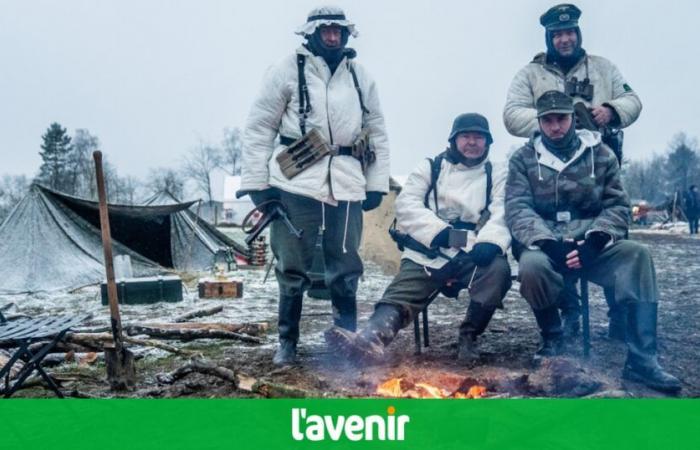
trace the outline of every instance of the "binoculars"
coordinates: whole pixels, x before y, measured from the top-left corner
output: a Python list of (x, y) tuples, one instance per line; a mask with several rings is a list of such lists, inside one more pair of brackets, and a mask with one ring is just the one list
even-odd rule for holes
[(586, 78), (580, 82), (577, 77), (573, 77), (565, 82), (565, 94), (574, 97), (578, 96), (587, 101), (592, 101), (594, 93), (594, 86), (590, 82), (589, 78)]

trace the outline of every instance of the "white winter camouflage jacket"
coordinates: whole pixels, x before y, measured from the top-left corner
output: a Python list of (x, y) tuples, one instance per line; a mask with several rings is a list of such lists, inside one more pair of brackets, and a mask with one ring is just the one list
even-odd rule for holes
[(599, 56), (587, 55), (578, 62), (566, 75), (557, 67), (546, 63), (545, 53), (540, 53), (527, 65), (516, 74), (510, 86), (503, 114), (504, 123), (508, 131), (513, 135), (521, 137), (529, 137), (538, 129), (535, 102), (545, 92), (551, 90), (565, 91), (565, 81), (575, 77), (582, 82), (587, 76), (594, 87), (593, 99), (590, 103), (576, 96), (574, 101), (582, 101), (588, 106), (606, 105), (612, 107), (620, 118), (619, 127), (624, 128), (633, 123), (641, 113), (642, 105), (638, 96), (627, 83), (618, 69), (611, 61)]
[[(427, 209), (424, 203), (431, 179), (431, 163), (426, 159), (408, 177), (395, 203), (397, 228), (428, 248), (438, 233), (448, 226), (448, 221), (456, 219), (466, 222), (477, 223), (486, 202), (487, 177), (485, 169), (485, 161), (475, 167), (468, 167), (460, 163), (453, 163), (444, 157), (436, 184), (438, 196), (438, 209), (436, 213), (434, 197), (431, 191)], [(498, 245), (504, 254), (510, 245), (511, 236), (504, 219), (504, 189), (507, 172), (505, 166), (493, 164), (492, 173), (492, 200), (489, 206), (490, 218), (476, 236), (472, 230), (468, 232), (467, 246), (461, 249), (467, 253), (472, 249), (475, 243), (486, 242)], [(448, 261), (441, 257), (432, 259), (419, 252), (406, 248), (401, 256), (424, 266), (441, 269)], [(458, 253), (458, 249), (442, 248), (441, 252), (452, 258)]]
[(271, 186), (331, 204), (341, 201), (364, 201), (366, 191), (389, 192), (389, 147), (383, 117), (375, 83), (361, 65), (346, 58), (340, 63), (333, 75), (323, 59), (300, 47), (296, 53), (306, 55), (305, 74), (311, 108), (306, 124), (307, 131), (315, 127), (329, 143), (350, 147), (361, 133), (363, 118), (359, 97), (348, 64), (353, 65), (357, 75), (365, 107), (370, 111), (364, 115), (364, 122), (370, 133), (370, 144), (376, 154), (376, 161), (363, 174), (360, 162), (352, 156), (326, 156), (292, 179), (287, 179), (281, 171), (275, 157), (287, 147), (281, 145), (275, 146), (275, 138), (279, 135), (295, 139), (300, 137), (297, 54), (291, 55), (270, 69), (265, 77), (262, 88), (248, 116), (243, 138), (242, 173), (241, 191), (264, 189)]

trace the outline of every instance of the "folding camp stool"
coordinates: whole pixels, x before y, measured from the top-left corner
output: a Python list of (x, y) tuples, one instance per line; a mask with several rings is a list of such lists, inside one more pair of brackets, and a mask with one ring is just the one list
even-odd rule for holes
[(584, 277), (580, 277), (580, 295), (581, 305), (582, 327), (582, 338), (583, 354), (584, 358), (588, 358), (590, 355), (590, 327), (589, 304), (589, 295), (588, 280)]
[[(53, 380), (46, 373), (40, 365), (43, 360), (72, 327), (91, 317), (89, 316), (54, 316), (43, 318), (23, 318), (7, 322), (0, 312), (0, 347), (7, 348), (17, 348), (8, 361), (0, 370), (0, 379), (5, 378), (4, 388), (0, 389), (0, 394), (7, 398), (13, 395), (22, 385), (33, 371), (37, 371), (46, 382), (51, 390), (60, 398), (64, 397)], [(21, 358), (26, 360), (24, 366), (18, 373), (14, 382), (10, 385), (10, 374), (12, 366)], [(49, 342), (44, 345), (35, 353), (30, 350), (29, 346), (34, 343), (47, 340), (45, 339), (50, 338)]]
[[(588, 280), (582, 276), (579, 281), (580, 285), (579, 290), (580, 294), (582, 323), (582, 345), (584, 358), (589, 358), (590, 354), (590, 326), (589, 303), (589, 295)], [(421, 354), (422, 350), (422, 346), (429, 347), (430, 343), (429, 338), (428, 307), (440, 292), (437, 290), (430, 295), (428, 305), (418, 314), (414, 318), (414, 329), (415, 355)], [(512, 278), (517, 280), (517, 274), (513, 274)], [(421, 321), (423, 328), (421, 338)], [(418, 319), (422, 314), (422, 320)]]
[(422, 314), (423, 337), (422, 338), (424, 347), (429, 347), (430, 343), (429, 338), (428, 311), (428, 307), (437, 296), (439, 294), (439, 290), (435, 290), (428, 298), (429, 302), (425, 308), (414, 317), (414, 330), (415, 350), (415, 354), (418, 355), (422, 353), (421, 332), (421, 322), (419, 318)]

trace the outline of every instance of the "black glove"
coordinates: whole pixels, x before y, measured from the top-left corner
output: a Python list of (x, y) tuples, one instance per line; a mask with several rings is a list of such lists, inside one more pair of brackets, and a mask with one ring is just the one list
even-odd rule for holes
[(255, 191), (249, 191), (248, 194), (256, 207), (259, 207), (263, 203), (268, 201), (273, 200), (279, 199), (279, 193), (276, 188), (267, 188), (267, 189)]
[(593, 262), (598, 256), (610, 239), (608, 234), (601, 232), (591, 232), (581, 245), (577, 247), (579, 254), (579, 259), (582, 267), (587, 268), (591, 266)]
[(482, 267), (488, 266), (494, 260), (497, 255), (502, 254), (501, 248), (497, 245), (490, 243), (483, 242), (475, 244), (470, 253), (469, 253), (472, 259), (477, 266)]
[(376, 208), (380, 205), (382, 201), (383, 193), (374, 191), (370, 191), (366, 193), (366, 199), (362, 203), (362, 207), (363, 211), (370, 211)]
[(436, 235), (432, 241), (430, 246), (431, 248), (442, 247), (446, 248), (449, 247), (449, 232), (452, 227), (446, 227)]
[(558, 268), (568, 269), (566, 262), (566, 255), (577, 248), (575, 242), (564, 242), (556, 240), (545, 240), (537, 242), (540, 248), (554, 263)]

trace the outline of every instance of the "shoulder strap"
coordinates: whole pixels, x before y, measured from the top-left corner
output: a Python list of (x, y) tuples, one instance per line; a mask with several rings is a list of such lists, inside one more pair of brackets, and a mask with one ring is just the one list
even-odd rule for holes
[(298, 112), (300, 129), (302, 136), (306, 134), (306, 120), (311, 109), (311, 106), (309, 98), (308, 88), (305, 77), (305, 55), (301, 54), (297, 54), (298, 82), (298, 86), (299, 108)]
[(363, 114), (369, 114), (370, 112), (366, 107), (364, 103), (361, 89), (354, 67), (352, 63), (348, 61), (348, 68), (352, 76), (355, 88), (358, 94), (360, 104)]
[(480, 216), (478, 221), (476, 231), (477, 235), (480, 230), (486, 223), (490, 217), (489, 207), (492, 199), (491, 196), (493, 184), (492, 175), (492, 165), (490, 161), (487, 161), (484, 166), (485, 171), (486, 175), (486, 197), (485, 204), (484, 208), (480, 212)]
[(427, 158), (430, 164), (431, 174), (430, 183), (425, 195), (424, 202), (425, 207), (428, 208), (429, 206), (429, 197), (431, 192), (433, 193), (435, 208), (438, 209), (438, 202), (437, 181), (439, 177), (441, 169), (442, 162), (444, 158), (444, 153), (441, 153), (433, 159)]

